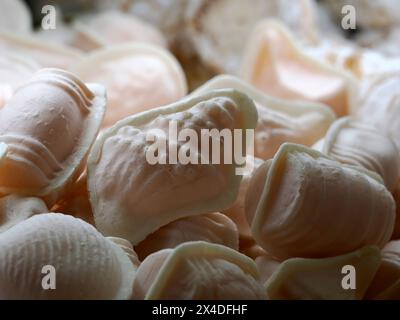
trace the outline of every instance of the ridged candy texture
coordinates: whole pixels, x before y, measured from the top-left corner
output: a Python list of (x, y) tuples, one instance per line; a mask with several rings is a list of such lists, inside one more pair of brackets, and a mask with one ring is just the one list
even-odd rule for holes
[[(220, 162), (215, 164), (211, 161), (213, 153), (210, 148), (209, 164), (184, 164), (178, 159), (174, 165), (172, 155), (168, 149), (174, 142), (169, 143), (170, 123), (176, 123), (178, 133), (185, 128), (195, 130), (199, 138), (201, 129), (224, 129), (231, 132), (235, 129), (241, 129), (243, 153), (246, 149), (245, 129), (254, 129), (257, 119), (256, 109), (252, 101), (245, 95), (233, 90), (220, 90), (200, 96), (188, 98), (174, 104), (126, 118), (107, 130), (95, 143), (88, 160), (88, 186), (96, 227), (106, 236), (117, 236), (129, 239), (134, 246), (162, 226), (183, 217), (219, 211), (232, 205), (236, 198), (242, 176), (236, 174), (236, 169), (245, 166), (234, 159), (231, 164), (225, 164), (223, 144), (220, 144)], [(154, 147), (152, 142), (146, 141), (149, 133), (155, 129), (161, 130), (167, 139), (166, 150), (159, 149), (159, 158), (165, 157), (167, 163), (149, 163), (147, 155), (150, 147)], [(195, 150), (190, 151), (201, 163), (200, 141)], [(177, 141), (179, 150), (185, 143)], [(157, 137), (157, 142), (164, 140)]]
[(6, 144), (6, 150), (0, 158), (0, 194), (16, 193), (44, 198), (49, 205), (53, 204), (69, 185), (79, 174), (87, 153), (97, 134), (105, 111), (105, 91), (103, 87), (98, 85), (86, 85), (70, 73), (56, 69), (43, 69), (38, 72), (25, 84), (16, 91), (4, 108), (0, 109), (0, 143)]
[[(125, 253), (118, 245), (102, 236), (95, 228), (81, 220), (67, 215), (50, 213), (37, 215), (22, 222), (0, 235), (0, 299), (127, 299), (131, 297), (132, 285), (136, 268)], [(47, 273), (43, 272), (45, 265), (54, 267), (55, 282), (53, 284), (44, 278)], [(51, 285), (55, 284), (55, 289), (44, 289), (43, 284)]]
[(378, 175), (362, 168), (343, 165), (316, 151), (299, 145), (289, 144), (283, 144), (274, 158), (266, 179), (262, 181), (262, 192), (255, 210), (254, 218), (252, 222), (252, 233), (257, 243), (273, 256), (282, 260), (292, 257), (326, 257), (338, 255), (350, 252), (367, 245), (375, 245), (381, 248), (388, 242), (393, 232), (395, 216), (395, 204), (392, 196), (386, 188)]

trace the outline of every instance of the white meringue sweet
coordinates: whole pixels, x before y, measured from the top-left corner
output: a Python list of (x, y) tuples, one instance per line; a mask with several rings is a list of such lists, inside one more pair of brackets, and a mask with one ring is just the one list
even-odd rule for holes
[[(81, 220), (66, 215), (50, 213), (33, 216), (0, 234), (0, 299), (127, 299), (131, 298), (133, 280), (135, 276), (136, 268), (125, 253), (118, 245), (102, 236), (95, 228)], [(52, 267), (54, 274), (53, 289), (45, 287), (46, 266)]]

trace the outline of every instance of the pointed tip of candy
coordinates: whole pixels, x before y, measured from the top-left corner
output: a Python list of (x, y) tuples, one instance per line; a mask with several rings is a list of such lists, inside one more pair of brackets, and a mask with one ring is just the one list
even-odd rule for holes
[(8, 145), (2, 142), (0, 142), (0, 161), (7, 155), (8, 149)]

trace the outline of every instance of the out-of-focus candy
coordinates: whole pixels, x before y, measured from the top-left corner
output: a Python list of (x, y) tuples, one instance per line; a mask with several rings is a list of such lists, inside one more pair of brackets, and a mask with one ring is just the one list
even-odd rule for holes
[(391, 191), (395, 189), (400, 178), (400, 154), (395, 144), (389, 136), (374, 128), (373, 126), (355, 121), (349, 117), (345, 117), (338, 120), (331, 126), (323, 140), (319, 142), (316, 149), (342, 163), (346, 164), (359, 166), (379, 174), (383, 179), (387, 188)]
[(86, 156), (98, 132), (105, 110), (105, 89), (100, 85), (92, 84), (86, 85), (73, 75), (65, 71), (56, 69), (43, 69), (35, 74), (29, 81), (18, 89), (6, 105), (0, 111), (0, 141), (6, 145), (6, 149), (0, 163), (0, 194), (4, 195), (14, 193), (32, 196), (41, 197), (51, 207), (77, 177), (80, 173)]
[(363, 81), (360, 90), (358, 102), (358, 109), (354, 111), (355, 118), (359, 121), (373, 125), (380, 131), (388, 134), (400, 150), (400, 71), (396, 71), (394, 72), (368, 78)]
[[(395, 218), (395, 204), (393, 198), (378, 175), (365, 169), (354, 166), (342, 165), (317, 151), (299, 145), (283, 144), (274, 158), (266, 179), (258, 189), (263, 191), (250, 193), (249, 187), (248, 195), (254, 199), (246, 214), (250, 217), (252, 234), (257, 243), (273, 256), (281, 260), (292, 257), (327, 257), (347, 253), (368, 245), (384, 246), (390, 239), (393, 231)], [(260, 179), (256, 173), (253, 179)]]
[(77, 62), (82, 56), (80, 51), (62, 45), (50, 44), (44, 41), (36, 39), (32, 37), (16, 35), (16, 34), (4, 32), (0, 31), (0, 51), (10, 54), (14, 54), (23, 55), (36, 62), (42, 67), (51, 67), (67, 69), (73, 64)]
[(33, 61), (26, 57), (19, 55), (12, 54), (12, 55), (3, 53), (0, 57), (0, 108), (2, 108), (11, 97), (16, 89), (24, 82), (32, 76), (34, 72), (40, 69), (40, 66)]
[(2, 0), (0, 3), (0, 30), (5, 31), (11, 32), (19, 34), (27, 34), (31, 32), (33, 25), (32, 18), (29, 10), (27, 6), (24, 1), (20, 0)]
[(166, 41), (161, 33), (154, 26), (131, 15), (122, 12), (114, 11), (106, 11), (101, 13), (80, 17), (76, 26), (79, 33), (84, 35), (84, 38), (93, 39), (92, 41), (102, 44), (103, 46), (121, 44), (129, 42), (141, 42), (163, 47), (167, 46)]
[(226, 88), (232, 88), (245, 93), (254, 100), (258, 113), (258, 123), (255, 132), (255, 139), (254, 152), (255, 156), (264, 159), (268, 159), (272, 158), (282, 143), (287, 142), (299, 143), (307, 146), (311, 146), (317, 141), (324, 136), (329, 127), (335, 118), (334, 113), (326, 106), (321, 104), (309, 102), (298, 102), (285, 100), (265, 95), (260, 91), (238, 78), (228, 75), (221, 75), (212, 79), (196, 90), (193, 94), (194, 95), (212, 90)]
[(373, 281), (366, 294), (366, 299), (393, 300), (400, 300), (400, 241), (391, 241), (383, 248), (381, 252), (382, 260), (381, 264), (375, 276)]
[(279, 267), (281, 263), (270, 256), (266, 253), (258, 256), (254, 259), (260, 274), (260, 279), (261, 283), (265, 284), (271, 277)]
[[(104, 132), (93, 147), (88, 160), (88, 190), (97, 228), (106, 235), (123, 237), (130, 240), (134, 246), (162, 226), (180, 218), (211, 212), (217, 212), (231, 206), (236, 199), (242, 176), (236, 174), (236, 169), (241, 169), (245, 164), (232, 159), (232, 164), (224, 164), (224, 157), (220, 157), (218, 164), (211, 160), (215, 152), (210, 152), (207, 158), (200, 150), (200, 138), (195, 146), (190, 148), (190, 158), (197, 159), (198, 164), (188, 160), (188, 164), (182, 164), (170, 149), (176, 147), (177, 155), (187, 149), (186, 142), (176, 141), (171, 135), (175, 129), (170, 129), (170, 123), (177, 125), (177, 135), (184, 129), (193, 129), (199, 138), (203, 129), (224, 129), (232, 134), (234, 129), (240, 129), (241, 137), (245, 153), (247, 147), (245, 130), (254, 128), (257, 121), (257, 113), (253, 102), (245, 95), (233, 90), (219, 90), (195, 97), (191, 97), (165, 107), (159, 108), (126, 118)], [(224, 154), (224, 145), (220, 143), (219, 156)], [(155, 138), (154, 143), (149, 142), (149, 135)], [(152, 149), (156, 159), (150, 158)], [(166, 151), (159, 147), (164, 144)]]
[(238, 251), (239, 241), (237, 228), (234, 222), (224, 215), (216, 212), (202, 215), (186, 217), (170, 223), (151, 234), (144, 240), (137, 245), (135, 249), (138, 253), (141, 260), (153, 253), (163, 249), (174, 248), (183, 243), (191, 241), (204, 241), (212, 243), (224, 245)]
[(212, 300), (266, 299), (265, 291), (260, 282), (257, 268), (254, 262), (249, 258), (228, 247), (200, 241), (183, 243), (175, 249), (165, 249), (148, 256), (138, 269), (133, 288), (133, 298), (153, 300), (178, 299)]
[[(295, 299), (314, 300), (318, 299), (331, 300), (358, 300), (363, 298), (366, 291), (379, 267), (381, 261), (379, 249), (373, 246), (369, 246), (344, 255), (329, 258), (319, 259), (310, 259), (294, 258), (284, 261), (266, 283), (267, 294), (269, 299)], [(348, 275), (355, 277), (355, 287), (345, 288), (343, 284), (347, 285), (345, 277), (347, 272), (354, 272)], [(344, 269), (345, 273), (341, 272), (346, 265), (355, 269)]]
[[(0, 234), (0, 299), (130, 299), (136, 268), (125, 253), (118, 245), (102, 236), (95, 228), (81, 220), (65, 215), (52, 213), (36, 215)], [(45, 275), (52, 272), (56, 282), (46, 281)], [(46, 290), (45, 285), (55, 285), (57, 290)], [(54, 268), (46, 268), (50, 266)]]
[(163, 49), (143, 44), (133, 44), (116, 46), (94, 52), (74, 66), (73, 71), (86, 82), (100, 83), (106, 86), (108, 102), (106, 115), (102, 127), (109, 127), (117, 121), (133, 114), (174, 102), (184, 97), (187, 91), (185, 76), (180, 66), (172, 55)]
[(335, 69), (330, 65), (317, 60), (306, 54), (300, 49), (284, 26), (274, 21), (264, 21), (256, 27), (248, 43), (244, 59), (242, 72), (244, 79), (267, 94), (290, 100), (303, 100), (323, 103), (329, 106), (339, 117), (347, 114), (352, 108), (353, 97), (357, 86), (355, 80), (351, 74), (339, 69)]
[(49, 211), (46, 205), (41, 199), (33, 197), (24, 197), (16, 195), (8, 195), (10, 196), (0, 197), (0, 233), (5, 231), (20, 222), (25, 220), (30, 217), (36, 214), (45, 213), (49, 212)]

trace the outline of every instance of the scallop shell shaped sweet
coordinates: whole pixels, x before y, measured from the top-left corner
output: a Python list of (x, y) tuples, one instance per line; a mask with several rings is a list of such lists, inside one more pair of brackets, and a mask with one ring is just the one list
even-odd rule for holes
[(49, 211), (45, 203), (40, 198), (30, 197), (25, 197), (13, 194), (8, 196), (2, 197), (0, 199), (0, 233), (5, 231), (22, 221), (23, 221), (36, 214), (47, 213)]
[(29, 34), (32, 30), (32, 26), (33, 24), (31, 15), (28, 7), (24, 1), (20, 0), (2, 0), (0, 3), (0, 30), (7, 31), (19, 34)]
[(385, 186), (379, 175), (360, 167), (344, 165), (321, 153), (303, 146), (291, 144), (283, 144), (275, 156), (265, 180), (261, 179), (261, 184), (257, 190), (262, 190), (258, 199), (252, 199), (257, 204), (250, 208), (255, 213), (247, 212), (249, 216), (254, 216), (251, 226), (253, 236), (257, 243), (273, 256), (281, 260), (292, 257), (316, 258), (333, 256), (347, 253), (368, 245), (384, 246), (391, 238), (395, 220), (395, 204), (392, 196)]
[(174, 248), (183, 243), (191, 241), (204, 241), (217, 244), (224, 245), (238, 251), (239, 241), (239, 237), (237, 228), (234, 222), (221, 213), (215, 212), (201, 215), (186, 217), (172, 222), (167, 225), (162, 227), (150, 235), (136, 246), (135, 249), (138, 253), (141, 260), (153, 253), (163, 249)]
[(40, 40), (31, 36), (24, 36), (0, 31), (0, 51), (7, 52), (13, 54), (21, 54), (21, 52), (27, 57), (33, 60), (42, 67), (46, 67), (67, 69), (79, 60), (83, 56), (80, 50), (73, 49), (62, 45), (50, 44), (46, 41)]
[[(245, 95), (233, 90), (220, 90), (196, 97), (187, 98), (168, 106), (159, 108), (126, 118), (104, 132), (93, 147), (88, 160), (88, 188), (96, 225), (105, 235), (118, 236), (128, 239), (135, 245), (162, 226), (183, 217), (219, 211), (228, 207), (235, 201), (241, 179), (237, 171), (242, 169), (245, 164), (245, 156), (243, 162), (232, 155), (232, 150), (228, 137), (225, 144), (217, 137), (212, 140), (218, 142), (216, 151), (205, 153), (202, 144), (206, 147), (211, 138), (201, 143), (201, 139), (185, 141), (174, 138), (174, 132), (180, 135), (190, 130), (190, 134), (199, 137), (207, 130), (223, 131), (231, 136), (235, 129), (239, 129), (239, 135), (231, 138), (243, 153), (247, 150), (247, 130), (253, 130), (257, 120), (257, 113), (253, 102)], [(183, 157), (189, 154), (191, 159)], [(187, 143), (192, 143), (189, 150)]]
[(323, 137), (332, 123), (335, 119), (334, 113), (326, 106), (320, 103), (293, 101), (286, 100), (271, 96), (265, 94), (249, 84), (236, 77), (228, 75), (221, 75), (212, 79), (196, 90), (193, 95), (217, 89), (230, 88), (243, 92), (253, 99), (257, 108), (258, 114), (258, 122), (255, 132), (254, 155), (259, 158), (266, 159), (272, 158), (282, 143), (289, 142), (310, 146)]
[(105, 109), (105, 89), (100, 85), (91, 84), (86, 85), (73, 75), (65, 71), (54, 69), (43, 69), (38, 72), (26, 83), (18, 89), (6, 105), (0, 111), (0, 142), (5, 146), (0, 163), (0, 194), (4, 195), (14, 193), (44, 198), (49, 206), (53, 205), (79, 175), (86, 156), (99, 130)]
[(368, 289), (366, 296), (367, 299), (386, 300), (400, 300), (400, 241), (390, 241), (381, 251), (382, 261), (378, 270), (371, 284)]
[[(354, 252), (329, 258), (317, 259), (294, 258), (284, 261), (265, 284), (268, 297), (275, 300), (283, 300), (287, 299), (304, 300), (359, 300), (363, 298), (377, 271), (381, 262), (380, 252), (378, 248), (373, 246), (366, 246)], [(355, 272), (355, 287), (347, 288), (342, 285), (346, 283), (344, 277), (350, 272)], [(353, 267), (350, 269), (345, 269), (345, 267)]]
[(375, 126), (378, 130), (386, 133), (391, 137), (399, 149), (400, 147), (400, 72), (394, 71), (395, 72), (370, 77), (364, 80), (361, 85), (358, 100), (359, 108), (354, 111), (355, 118), (359, 121)]
[(295, 42), (293, 38), (286, 28), (278, 22), (266, 20), (262, 22), (255, 28), (247, 46), (246, 52), (243, 60), (242, 75), (244, 79), (265, 93), (280, 98), (292, 100), (304, 100), (322, 103), (328, 105), (339, 117), (348, 114), (352, 108), (353, 101), (357, 86), (356, 80), (350, 73), (340, 70), (307, 55)]
[[(0, 234), (0, 284), (1, 288), (0, 299), (130, 299), (136, 268), (122, 249), (113, 242), (103, 237), (95, 228), (81, 220), (66, 215), (49, 213), (37, 215), (22, 222), (5, 232)], [(53, 270), (55, 289), (46, 289), (46, 284), (50, 285), (44, 277), (48, 273), (42, 270)]]
[(72, 71), (85, 81), (103, 84), (107, 87), (108, 107), (102, 127), (109, 127), (125, 117), (150, 109), (172, 103), (184, 97), (187, 92), (186, 80), (183, 71), (176, 59), (167, 51), (161, 48), (144, 44), (125, 44), (102, 49), (92, 53), (73, 67)]
[(184, 299), (193, 300), (230, 300), (235, 299), (258, 300), (266, 298), (265, 290), (259, 282), (259, 277), (256, 265), (251, 259), (227, 247), (200, 241), (183, 243), (175, 249), (165, 249), (151, 255), (138, 268), (133, 287), (133, 299), (155, 300)]
[(355, 121), (349, 117), (345, 117), (338, 120), (331, 126), (322, 142), (322, 148), (321, 152), (333, 158), (342, 163), (346, 164), (359, 166), (379, 174), (383, 179), (387, 188), (392, 191), (396, 188), (400, 177), (400, 153), (392, 139), (386, 134), (379, 131), (373, 126)]

